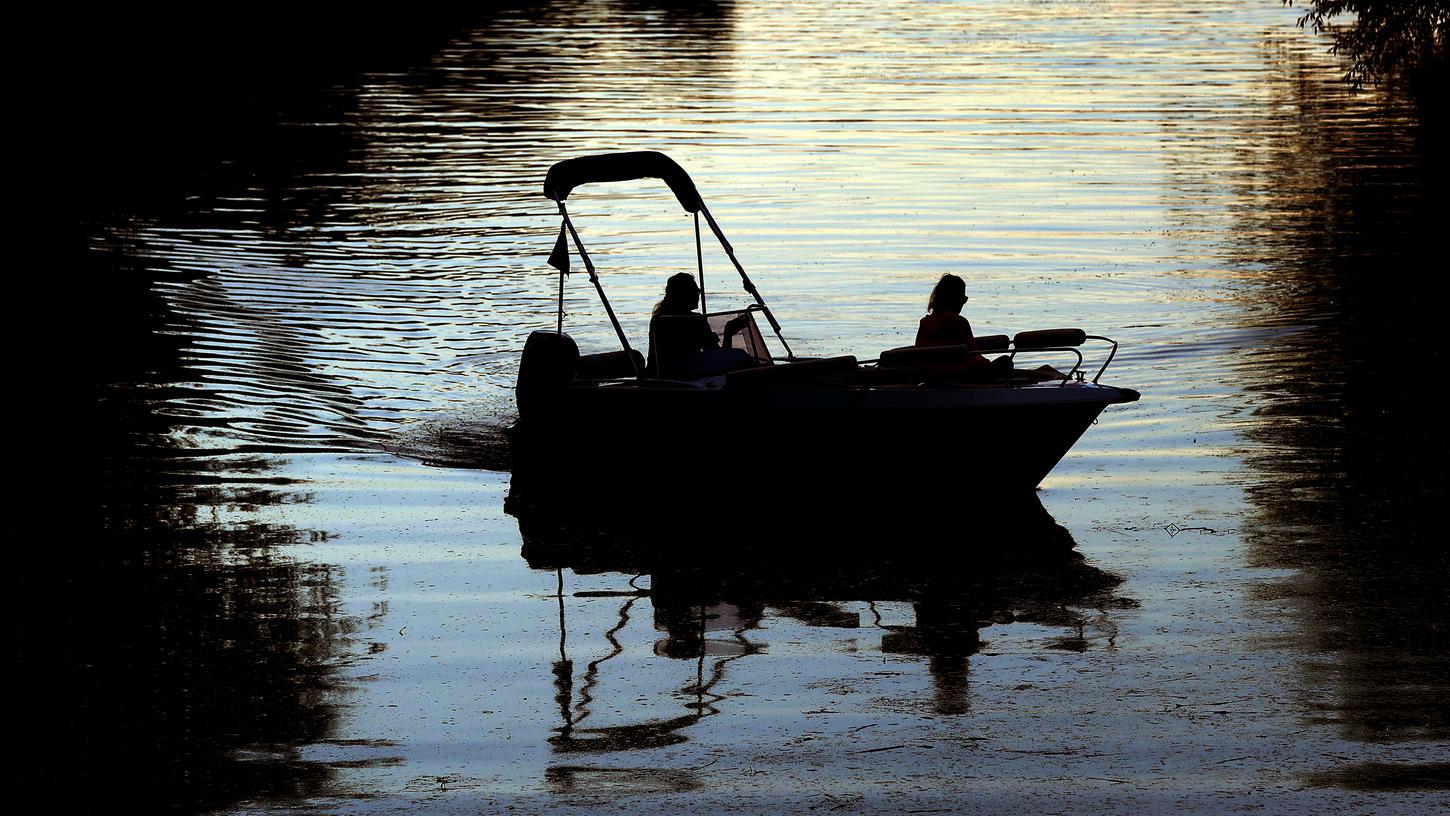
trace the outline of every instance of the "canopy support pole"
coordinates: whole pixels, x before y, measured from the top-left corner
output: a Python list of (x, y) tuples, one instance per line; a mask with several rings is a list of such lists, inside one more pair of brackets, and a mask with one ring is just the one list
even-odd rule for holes
[(631, 364), (634, 368), (634, 355), (630, 353), (632, 349), (622, 328), (605, 294), (596, 272), (595, 268), (577, 233), (567, 212), (564, 202), (560, 199), (558, 206), (564, 224), (571, 236), (576, 249), (588, 272), (591, 283), (595, 286), (601, 301)]
[(561, 567), (556, 568), (558, 579), (557, 597), (559, 608), (560, 638), (559, 647), (560, 659), (553, 664), (553, 672), (555, 676), (556, 699), (564, 724), (560, 732), (566, 739), (572, 731), (574, 720), (571, 713), (572, 697), (572, 661), (567, 657), (566, 644), (566, 629), (564, 595), (564, 580)]
[(698, 210), (694, 215), (694, 224), (697, 253), (697, 261), (699, 285), (701, 304), (701, 314), (708, 314), (708, 308), (706, 302), (706, 295), (699, 217)]
[(794, 358), (794, 354), (783, 336), (780, 325), (766, 304), (735, 254), (732, 247), (703, 201), (699, 199), (699, 212), (703, 213), (707, 222), (739, 274), (745, 291), (752, 295), (756, 302), (760, 307), (785, 350), (788, 358)]

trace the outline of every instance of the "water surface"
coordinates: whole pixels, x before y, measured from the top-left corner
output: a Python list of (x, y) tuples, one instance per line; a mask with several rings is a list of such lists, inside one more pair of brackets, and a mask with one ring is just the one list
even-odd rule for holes
[[(1439, 198), (1436, 131), (1392, 92), (1346, 93), (1337, 61), (1276, 4), (740, 3), (683, 10), (662, 3), (570, 3), (505, 9), (313, 84), (284, 102), (249, 99), (245, 138), (215, 138), (133, 168), (149, 193), (128, 188), (125, 171), (99, 178), (76, 267), (97, 285), (93, 485), (77, 498), (89, 538), (76, 558), (31, 542), (37, 622), (21, 627), (20, 666), (36, 670), (41, 753), (68, 759), (29, 769), (89, 804), (127, 797), (190, 811), (458, 812), (608, 810), (1074, 812), (1350, 809), (1416, 813), (1447, 806), (1447, 693), (1444, 434), (1418, 388), (1444, 356), (1428, 343), (1432, 300), (1419, 291)], [(1141, 390), (1143, 402), (1110, 409), (1038, 491), (1042, 515), (984, 535), (969, 495), (946, 528), (914, 523), (924, 510), (873, 505), (872, 474), (836, 509), (874, 522), (778, 547), (870, 554), (801, 564), (740, 564), (718, 529), (774, 542), (770, 516), (800, 511), (775, 496), (712, 510), (668, 540), (693, 566), (644, 574), (629, 536), (508, 516), (498, 429), (510, 419), (516, 356), (530, 330), (553, 327), (557, 277), (544, 263), (559, 223), (541, 181), (554, 160), (623, 148), (664, 150), (689, 170), (799, 354), (874, 353), (909, 342), (933, 280), (948, 270), (968, 279), (970, 320), (980, 334), (1073, 324), (1124, 343), (1107, 380)], [(577, 190), (569, 205), (625, 327), (638, 340), (666, 275), (695, 267), (691, 222), (661, 185), (642, 182)], [(589, 351), (617, 343), (590, 286), (577, 274), (567, 282), (566, 328)], [(985, 540), (1058, 553), (1029, 563), (982, 563), (959, 554)], [(745, 301), (719, 252), (705, 260), (712, 308)], [(888, 558), (928, 543), (931, 559)]]

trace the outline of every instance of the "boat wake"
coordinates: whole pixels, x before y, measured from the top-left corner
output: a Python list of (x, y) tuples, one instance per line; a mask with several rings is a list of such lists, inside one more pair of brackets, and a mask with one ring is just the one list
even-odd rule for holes
[(404, 430), (384, 447), (389, 453), (439, 467), (472, 468), (506, 472), (512, 469), (508, 433), (516, 418), (512, 411), (499, 409), (491, 413), (467, 415), (454, 413), (442, 418), (419, 421)]

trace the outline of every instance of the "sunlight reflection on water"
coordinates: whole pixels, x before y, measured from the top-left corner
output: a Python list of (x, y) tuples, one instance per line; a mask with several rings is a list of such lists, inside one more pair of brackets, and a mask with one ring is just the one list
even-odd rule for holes
[[(1346, 95), (1334, 60), (1275, 3), (1142, 3), (720, 4), (696, 9), (576, 2), (501, 10), (415, 66), (349, 77), (266, 128), (266, 142), (211, 157), (178, 206), (95, 223), (88, 247), (103, 273), (141, 293), (140, 349), (100, 391), (116, 419), (101, 538), (158, 613), (163, 670), (266, 663), (232, 678), (261, 724), (234, 723), (230, 700), (181, 681), (154, 689), (158, 709), (237, 737), (235, 762), (288, 766), (300, 798), (336, 796), (356, 813), (408, 803), (467, 812), (508, 806), (653, 808), (657, 796), (706, 790), (718, 805), (753, 808), (1059, 805), (1072, 785), (1098, 797), (1081, 812), (1121, 810), (1120, 772), (1141, 783), (1128, 808), (1282, 804), (1321, 806), (1340, 751), (1382, 779), (1378, 759), (1425, 759), (1446, 736), (1443, 561), (1413, 548), (1441, 532), (1443, 438), (1426, 435), (1428, 408), (1383, 386), (1415, 374), (1416, 360), (1383, 359), (1368, 340), (1438, 324), (1363, 283), (1415, 254), (1395, 245), (1426, 216), (1410, 108), (1389, 94)], [(799, 354), (876, 353), (909, 342), (933, 281), (946, 270), (966, 276), (978, 333), (1076, 325), (1124, 343), (1105, 380), (1143, 391), (1143, 402), (1111, 408), (1044, 484), (1047, 540), (1075, 540), (1090, 558), (965, 589), (850, 572), (754, 595), (735, 586), (670, 600), (666, 579), (636, 598), (625, 537), (603, 562), (547, 559), (551, 531), (504, 515), (503, 445), (519, 349), (530, 330), (553, 327), (557, 277), (544, 263), (559, 223), (540, 185), (552, 162), (597, 151), (662, 149), (688, 169)], [(641, 182), (577, 190), (569, 205), (622, 322), (638, 342), (666, 275), (694, 267), (692, 224), (661, 185)], [(567, 327), (585, 350), (614, 349), (615, 337), (583, 275), (568, 280)], [(712, 308), (745, 299), (719, 252), (706, 257)], [(830, 512), (895, 519), (866, 485)], [(640, 768), (609, 767), (602, 746), (641, 741)], [(213, 638), (169, 622), (198, 609), (227, 625)], [(864, 527), (856, 536), (887, 552), (910, 534)], [(557, 597), (553, 566), (567, 567), (570, 595)]]
[[(177, 434), (207, 447), (408, 449), (409, 427), (465, 424), (480, 415), (508, 418), (515, 356), (527, 332), (551, 322), (555, 279), (543, 262), (556, 225), (551, 206), (538, 193), (545, 168), (558, 159), (601, 150), (651, 148), (669, 152), (691, 171), (792, 340), (804, 353), (874, 352), (907, 342), (929, 285), (943, 270), (965, 274), (972, 291), (971, 318), (983, 333), (1076, 324), (1123, 339), (1129, 355), (1114, 374), (1126, 377), (1130, 360), (1170, 356), (1184, 382), (1187, 348), (1234, 316), (1235, 273), (1223, 250), (1236, 176), (1257, 132), (1248, 129), (1272, 92), (1262, 48), (1321, 63), (1312, 40), (1266, 27), (1286, 15), (1215, 7), (1220, 35), (1207, 42), (1191, 32), (1200, 18), (1133, 8), (957, 6), (931, 3), (905, 17), (873, 5), (722, 7), (717, 15), (659, 15), (567, 5), (545, 18), (514, 10), (448, 47), (414, 73), (366, 76), (327, 120), (282, 122), (275, 137), (293, 166), (259, 184), (245, 177), (199, 194), (190, 216), (126, 235), (150, 262), (187, 276), (160, 289), (185, 348), (189, 395), (159, 408), (183, 421)], [(693, 264), (689, 222), (654, 184), (578, 190), (572, 206), (624, 323), (637, 338), (664, 276)], [(585, 347), (607, 349), (615, 345), (591, 290), (580, 278), (569, 283), (568, 325)], [(721, 306), (742, 297), (718, 251), (706, 265)], [(1182, 388), (1169, 381), (1140, 409), (1153, 411)], [(1147, 319), (1172, 326), (1163, 332), (1129, 328)]]

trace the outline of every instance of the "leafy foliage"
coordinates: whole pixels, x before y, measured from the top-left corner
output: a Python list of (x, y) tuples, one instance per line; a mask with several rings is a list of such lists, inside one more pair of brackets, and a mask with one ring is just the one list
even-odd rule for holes
[[(1450, 21), (1450, 0), (1303, 0), (1304, 13), (1298, 24), (1329, 33), (1333, 38), (1332, 52), (1343, 54), (1352, 61), (1346, 78), (1356, 87), (1393, 78), (1435, 82), (1443, 75), (1446, 65), (1446, 36)], [(1352, 15), (1354, 19), (1347, 23), (1335, 19)], [(1283, 0), (1292, 6), (1294, 0)]]

